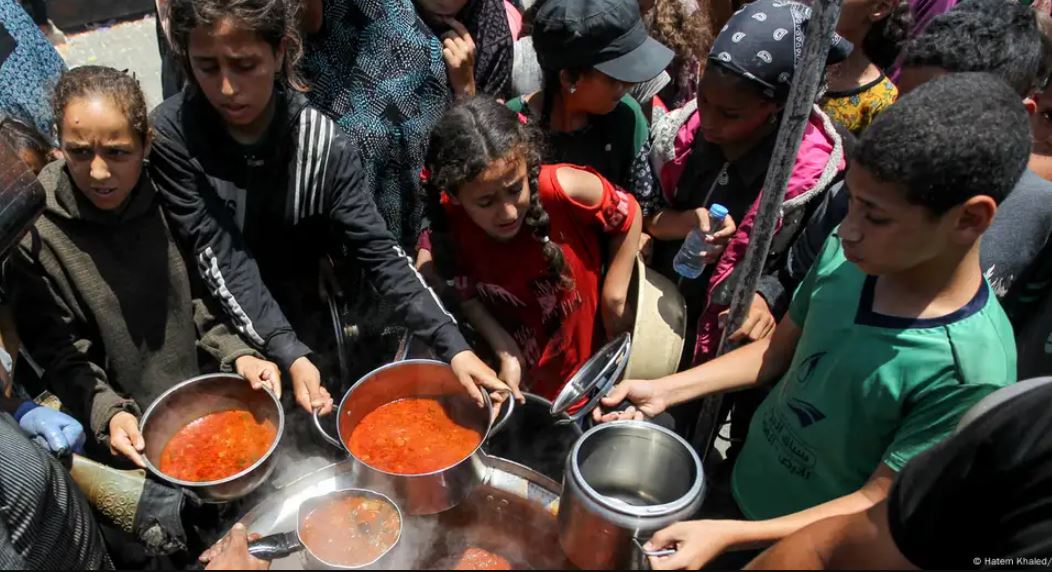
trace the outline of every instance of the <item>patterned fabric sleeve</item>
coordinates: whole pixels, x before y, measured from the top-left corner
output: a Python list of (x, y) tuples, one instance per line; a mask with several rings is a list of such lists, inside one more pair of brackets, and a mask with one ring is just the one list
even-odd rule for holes
[(648, 216), (665, 207), (664, 201), (659, 191), (650, 162), (651, 143), (647, 139), (641, 146), (633, 160), (630, 178), (629, 191), (637, 200), (644, 216)]

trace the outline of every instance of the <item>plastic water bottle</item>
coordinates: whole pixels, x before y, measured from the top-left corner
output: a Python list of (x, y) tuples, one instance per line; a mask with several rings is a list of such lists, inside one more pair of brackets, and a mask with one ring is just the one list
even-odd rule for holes
[[(689, 233), (675, 257), (673, 263), (674, 270), (681, 276), (688, 279), (695, 279), (702, 274), (706, 266), (701, 257), (711, 249), (712, 245), (705, 242), (706, 235), (699, 228), (695, 228)], [(713, 204), (709, 210), (709, 224), (710, 232), (716, 232), (722, 225), (724, 219), (728, 213), (727, 208), (719, 204)]]

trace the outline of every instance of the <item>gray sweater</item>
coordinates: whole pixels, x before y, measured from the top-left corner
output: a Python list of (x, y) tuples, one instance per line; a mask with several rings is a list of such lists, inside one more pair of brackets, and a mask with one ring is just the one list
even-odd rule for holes
[(9, 282), (17, 327), (27, 350), (45, 370), (44, 381), (69, 410), (89, 427), (101, 443), (107, 441), (109, 419), (122, 410), (141, 416), (141, 409), (174, 384), (199, 374), (198, 349), (202, 350), (224, 369), (230, 370), (236, 357), (256, 354), (219, 319), (208, 298), (193, 295), (187, 267), (162, 214), (152, 182), (145, 173), (120, 212), (98, 211), (73, 185), (62, 160), (48, 165), (38, 177), (48, 194), (45, 211), (11, 256)]
[(1013, 284), (1022, 276), (1036, 259), (1052, 235), (1052, 182), (1047, 181), (1028, 169), (1007, 198), (1003, 201), (991, 226), (981, 238), (981, 263), (987, 278), (1000, 300), (1011, 292)]

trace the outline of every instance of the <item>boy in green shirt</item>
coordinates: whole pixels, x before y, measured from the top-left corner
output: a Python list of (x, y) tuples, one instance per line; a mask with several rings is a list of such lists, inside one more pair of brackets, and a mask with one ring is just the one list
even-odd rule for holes
[(1011, 327), (982, 275), (978, 243), (1001, 203), (1025, 170), (1030, 147), (1027, 115), (1017, 96), (1004, 82), (986, 74), (953, 74), (928, 82), (885, 111), (861, 137), (847, 175), (850, 199), (849, 213), (796, 293), (790, 312), (771, 336), (690, 370), (655, 381), (625, 381), (602, 403), (609, 408), (627, 399), (634, 405), (626, 411), (602, 416), (602, 421), (657, 415), (670, 406), (707, 395), (778, 382), (755, 416), (732, 477), (733, 496), (744, 520), (705, 520), (679, 523), (656, 533), (650, 547), (676, 546), (676, 555), (652, 559), (655, 569), (698, 568), (722, 552), (772, 543), (820, 519), (863, 511), (884, 498), (897, 471), (912, 457), (949, 436), (964, 412), (987, 394), (1016, 380), (1016, 356)]

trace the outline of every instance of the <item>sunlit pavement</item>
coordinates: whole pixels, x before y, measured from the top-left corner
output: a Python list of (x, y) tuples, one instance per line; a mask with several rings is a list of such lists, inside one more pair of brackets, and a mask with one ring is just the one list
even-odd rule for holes
[(151, 16), (118, 22), (98, 24), (85, 31), (67, 33), (67, 44), (57, 47), (70, 68), (84, 65), (104, 65), (134, 73), (143, 87), (150, 109), (161, 102), (160, 60), (156, 37), (155, 18)]

